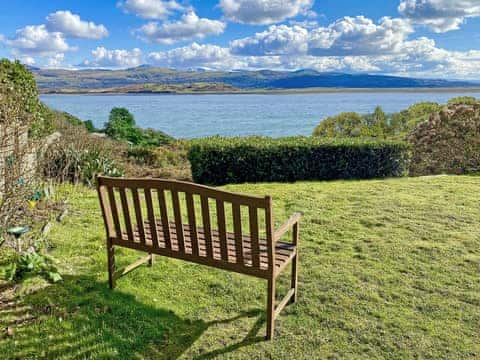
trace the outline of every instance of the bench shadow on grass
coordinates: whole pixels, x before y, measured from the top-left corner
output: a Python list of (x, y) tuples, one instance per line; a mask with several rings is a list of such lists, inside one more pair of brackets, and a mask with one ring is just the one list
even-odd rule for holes
[[(244, 317), (258, 317), (253, 327), (242, 341), (216, 350), (198, 355), (196, 359), (209, 359), (264, 340), (264, 336), (256, 336), (265, 321), (262, 310), (256, 309), (241, 313), (231, 318), (208, 322), (181, 318), (171, 311), (152, 307), (137, 301), (133, 295), (122, 293), (120, 289), (111, 291), (106, 284), (89, 277), (75, 277), (69, 276), (61, 282), (26, 297), (23, 302), (33, 310), (42, 333), (37, 333), (38, 329), (31, 326), (18, 327), (15, 332), (16, 358), (25, 358), (32, 355), (49, 358), (110, 358), (114, 356), (121, 358), (136, 358), (146, 356), (152, 358), (176, 359), (186, 352), (209, 327), (228, 323)], [(42, 326), (43, 322), (58, 321), (62, 318), (61, 324)]]

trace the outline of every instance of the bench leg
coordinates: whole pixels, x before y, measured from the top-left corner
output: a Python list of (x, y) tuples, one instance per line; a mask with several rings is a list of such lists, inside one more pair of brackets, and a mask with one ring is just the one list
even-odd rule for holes
[(294, 304), (297, 300), (297, 293), (298, 285), (297, 287), (298, 279), (298, 270), (297, 266), (298, 262), (298, 255), (297, 255), (292, 259), (291, 280), (291, 289), (293, 290), (293, 294), (291, 298), (290, 299), (289, 303)]
[(111, 241), (107, 241), (107, 249), (108, 269), (108, 275), (109, 285), (110, 289), (114, 289), (116, 284), (115, 273), (116, 268), (115, 265), (115, 258), (114, 247)]
[(274, 336), (275, 313), (275, 299), (276, 281), (275, 277), (271, 277), (273, 278), (268, 279), (268, 283), (267, 306), (267, 323), (266, 340), (272, 340)]
[(150, 253), (149, 255), (148, 266), (151, 266), (149, 267), (153, 266), (154, 262), (154, 254)]
[(295, 256), (292, 260), (291, 279), (291, 288), (293, 289), (294, 293), (290, 301), (290, 303), (294, 303), (297, 301), (298, 281), (298, 250), (299, 230), (299, 226), (297, 222), (293, 227), (293, 235), (292, 233), (293, 238), (293, 242), (296, 246), (296, 252)]

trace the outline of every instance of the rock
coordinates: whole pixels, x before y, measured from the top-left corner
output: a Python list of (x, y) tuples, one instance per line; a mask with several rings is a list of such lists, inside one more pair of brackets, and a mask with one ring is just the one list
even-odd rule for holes
[(62, 222), (62, 221), (67, 214), (68, 213), (68, 209), (64, 208), (66, 209), (63, 209), (57, 217), (57, 222)]
[(43, 226), (42, 231), (42, 235), (46, 235), (50, 232), (52, 225), (52, 223), (50, 222), (48, 222)]
[(14, 331), (12, 327), (7, 327), (5, 330), (5, 336), (8, 337), (12, 337), (14, 335)]
[(91, 133), (91, 136), (101, 138), (108, 138), (108, 136), (104, 133)]

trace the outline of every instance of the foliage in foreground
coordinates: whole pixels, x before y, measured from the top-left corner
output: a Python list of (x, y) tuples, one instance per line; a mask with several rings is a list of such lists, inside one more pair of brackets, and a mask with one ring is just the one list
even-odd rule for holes
[(4, 234), (6, 228), (22, 217), (26, 204), (26, 198), (30, 193), (35, 180), (35, 170), (32, 164), (35, 158), (34, 151), (36, 144), (28, 135), (34, 126), (38, 131), (43, 120), (39, 115), (40, 107), (38, 100), (35, 80), (32, 74), (20, 63), (2, 59), (0, 63), (0, 195), (0, 237)]
[(345, 139), (341, 140), (300, 137), (295, 137), (274, 139), (265, 137), (233, 138), (211, 137), (192, 141), (189, 149), (188, 158), (191, 164), (194, 182), (219, 185), (231, 183), (258, 182), (286, 182), (303, 180), (359, 179), (403, 176), (407, 174), (409, 163), (409, 146), (404, 142), (357, 140)]
[(134, 176), (139, 177), (148, 176), (172, 178), (186, 180), (191, 180), (190, 170), (186, 155), (187, 143), (183, 141), (176, 141), (160, 147), (142, 146), (130, 146), (123, 141), (119, 141), (90, 132), (85, 123), (68, 114), (52, 111), (52, 119), (55, 130), (61, 133), (61, 137), (46, 152), (45, 160), (41, 167), (47, 178), (53, 179), (58, 182), (79, 182), (89, 185), (93, 184), (96, 174), (104, 174), (110, 176)]
[[(64, 187), (74, 212), (52, 228), (49, 238), (64, 281), (31, 293), (39, 284), (30, 279), (16, 290), (21, 295), (16, 311), (4, 311), (0, 317), (0, 329), (28, 315), (34, 319), (13, 327), (11, 336), (0, 339), (0, 352), (5, 359), (48, 358), (69, 358), (248, 359), (413, 359), (474, 359), (480, 357), (480, 284), (478, 274), (480, 255), (478, 224), (480, 217), (480, 177), (441, 176), (434, 177), (360, 181), (312, 182), (289, 184), (228, 185), (227, 190), (262, 196), (268, 194), (273, 196), (275, 222), (279, 226), (293, 211), (303, 212), (300, 234), (299, 302), (283, 311), (277, 323), (275, 342), (263, 341), (265, 329), (266, 283), (258, 279), (167, 258), (157, 258), (152, 268), (142, 267), (119, 280), (115, 291), (108, 290), (104, 227), (95, 191), (81, 187)], [(141, 254), (124, 249), (117, 249), (116, 256), (120, 267), (135, 261)], [(290, 280), (287, 273), (279, 278), (279, 296), (285, 294)]]
[(54, 283), (63, 280), (52, 260), (49, 258), (35, 251), (30, 251), (17, 255), (14, 260), (10, 262), (5, 271), (5, 280), (18, 282), (28, 276), (32, 276), (39, 275), (43, 277), (47, 280)]

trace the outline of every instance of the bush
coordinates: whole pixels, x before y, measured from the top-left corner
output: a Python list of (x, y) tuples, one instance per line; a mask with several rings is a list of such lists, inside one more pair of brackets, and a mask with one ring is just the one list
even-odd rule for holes
[(409, 145), (402, 142), (359, 140), (345, 139), (341, 140), (301, 137), (295, 137), (275, 139), (261, 137), (239, 138), (231, 138), (214, 137), (192, 141), (188, 155), (191, 165), (193, 180), (199, 183), (218, 185), (230, 183), (259, 182), (268, 182), (272, 181), (287, 182), (303, 180), (360, 179), (403, 176), (407, 174), (409, 163)]
[(108, 122), (105, 125), (105, 133), (113, 139), (118, 140), (127, 140), (133, 143), (136, 143), (138, 134), (136, 134), (136, 124), (133, 116), (127, 109), (123, 108), (113, 108), (110, 113)]
[(472, 105), (451, 105), (432, 115), (428, 121), (420, 123), (409, 138), (414, 150), (411, 166), (411, 174), (416, 175), (426, 175), (447, 173), (452, 174), (463, 174), (480, 172), (480, 103)]

